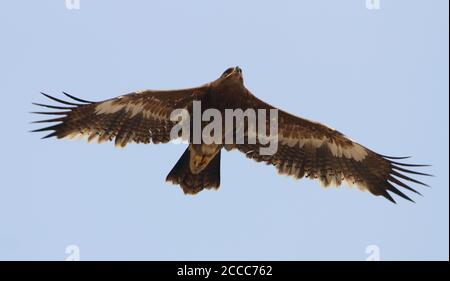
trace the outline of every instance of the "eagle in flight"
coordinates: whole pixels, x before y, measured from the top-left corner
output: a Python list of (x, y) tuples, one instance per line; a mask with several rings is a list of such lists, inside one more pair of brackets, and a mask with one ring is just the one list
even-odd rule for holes
[[(319, 123), (307, 120), (278, 109), (277, 151), (271, 155), (262, 155), (258, 150), (263, 144), (259, 142), (253, 143), (217, 144), (193, 143), (191, 137), (188, 141), (189, 146), (167, 176), (166, 181), (180, 185), (185, 194), (195, 194), (204, 189), (218, 188), (220, 184), (220, 161), (222, 148), (229, 151), (236, 149), (249, 158), (275, 166), (279, 174), (289, 175), (298, 179), (305, 177), (319, 180), (323, 186), (339, 186), (344, 181), (376, 196), (380, 195), (395, 203), (391, 193), (408, 200), (413, 201), (403, 192), (406, 190), (421, 194), (405, 182), (409, 182), (427, 186), (424, 183), (412, 178), (406, 174), (431, 175), (411, 170), (410, 168), (428, 166), (398, 162), (409, 157), (392, 157), (379, 154), (355, 142), (338, 131)], [(166, 143), (172, 140), (171, 129), (178, 123), (171, 118), (171, 113), (177, 109), (184, 109), (191, 113), (194, 101), (201, 101), (202, 111), (209, 109), (216, 109), (223, 113), (227, 109), (259, 109), (270, 110), (276, 108), (255, 97), (244, 85), (242, 71), (239, 67), (230, 67), (217, 79), (199, 87), (175, 90), (147, 90), (135, 92), (100, 102), (92, 102), (64, 93), (71, 101), (62, 100), (43, 93), (48, 98), (61, 104), (58, 105), (33, 104), (56, 110), (32, 113), (57, 116), (55, 118), (37, 121), (32, 123), (57, 123), (32, 132), (51, 131), (44, 138), (54, 137), (61, 138), (86, 137), (88, 141), (114, 141), (116, 146), (123, 147), (128, 143)], [(244, 133), (247, 134), (248, 126), (244, 127)]]

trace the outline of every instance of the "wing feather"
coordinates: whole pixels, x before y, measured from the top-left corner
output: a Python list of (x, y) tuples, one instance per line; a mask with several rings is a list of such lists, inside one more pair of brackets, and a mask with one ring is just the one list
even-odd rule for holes
[[(325, 186), (334, 185), (339, 186), (344, 180), (350, 185), (356, 185), (359, 189), (368, 191), (375, 195), (384, 197), (395, 204), (394, 198), (389, 194), (390, 192), (407, 200), (412, 201), (400, 188), (416, 193), (421, 194), (401, 180), (423, 185), (427, 184), (405, 175), (406, 173), (424, 176), (431, 176), (428, 174), (407, 169), (401, 167), (414, 168), (428, 166), (393, 161), (410, 158), (402, 157), (385, 156), (374, 152), (355, 142), (341, 133), (322, 124), (297, 117), (278, 109), (278, 150), (273, 156), (259, 155), (259, 147), (264, 147), (258, 141), (256, 145), (242, 144), (231, 145), (228, 149), (237, 149), (245, 154), (249, 158), (275, 166), (279, 173), (292, 176), (298, 179), (304, 177), (312, 179), (317, 179)], [(274, 109), (276, 108), (262, 101), (250, 94), (245, 101), (243, 107), (257, 109)]]
[(131, 142), (142, 143), (165, 143), (170, 141), (170, 131), (175, 123), (170, 120), (170, 114), (176, 109), (183, 108), (187, 109), (194, 100), (200, 100), (206, 92), (206, 87), (169, 91), (154, 91), (150, 90), (135, 92), (115, 98), (99, 102), (93, 102), (78, 98), (63, 92), (65, 96), (82, 104), (70, 102), (42, 93), (47, 98), (64, 105), (69, 105), (71, 107), (33, 103), (36, 105), (64, 111), (32, 112), (37, 114), (58, 115), (63, 117), (35, 121), (34, 123), (61, 122), (54, 125), (34, 130), (31, 132), (54, 131), (45, 137), (70, 138), (78, 136), (86, 137), (88, 141), (96, 140), (101, 142), (114, 140), (116, 145), (122, 147)]

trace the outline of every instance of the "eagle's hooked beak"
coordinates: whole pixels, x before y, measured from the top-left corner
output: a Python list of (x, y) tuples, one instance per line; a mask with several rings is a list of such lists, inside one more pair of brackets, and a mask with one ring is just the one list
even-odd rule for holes
[(242, 75), (242, 69), (238, 66), (237, 66), (233, 68), (231, 72), (231, 73), (228, 74), (227, 77), (235, 74)]
[(231, 67), (226, 70), (222, 75), (221, 77), (225, 77), (226, 78), (232, 76), (238, 77), (241, 81), (242, 79), (242, 69), (238, 66), (234, 66), (236, 67)]

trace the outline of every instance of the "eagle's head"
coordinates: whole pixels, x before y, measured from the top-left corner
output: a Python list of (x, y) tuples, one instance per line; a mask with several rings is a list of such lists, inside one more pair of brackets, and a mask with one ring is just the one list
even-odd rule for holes
[(235, 84), (233, 83), (243, 84), (243, 81), (242, 70), (240, 67), (236, 66), (237, 67), (231, 67), (224, 71), (222, 75), (220, 76), (218, 80), (222, 82), (221, 83), (227, 83)]

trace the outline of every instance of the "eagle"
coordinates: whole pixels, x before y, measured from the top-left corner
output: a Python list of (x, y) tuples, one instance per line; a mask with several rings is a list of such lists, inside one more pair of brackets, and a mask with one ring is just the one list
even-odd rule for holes
[[(43, 95), (59, 104), (55, 105), (32, 103), (52, 110), (32, 112), (36, 114), (55, 115), (50, 119), (40, 120), (32, 123), (53, 123), (46, 127), (37, 129), (31, 132), (50, 132), (42, 138), (55, 137), (59, 139), (79, 137), (100, 143), (107, 141), (114, 141), (116, 146), (123, 147), (130, 143), (168, 143), (179, 137), (171, 135), (171, 131), (178, 122), (170, 117), (174, 110), (183, 109), (192, 114), (194, 102), (202, 102), (202, 112), (208, 109), (215, 109), (222, 113), (227, 109), (278, 110), (277, 150), (273, 154), (267, 155), (261, 154), (259, 148), (265, 145), (261, 142), (217, 143), (194, 143), (191, 136), (186, 140), (188, 147), (167, 176), (166, 181), (180, 186), (185, 194), (196, 194), (204, 189), (218, 189), (220, 185), (221, 150), (238, 150), (249, 158), (275, 167), (279, 174), (292, 176), (297, 179), (303, 178), (318, 179), (323, 186), (339, 186), (344, 182), (377, 196), (381, 196), (396, 204), (392, 194), (413, 202), (411, 198), (405, 194), (405, 190), (421, 194), (411, 187), (411, 183), (425, 186), (429, 186), (407, 174), (427, 176), (431, 175), (413, 170), (428, 165), (408, 164), (403, 161), (406, 157), (395, 157), (379, 154), (350, 139), (340, 132), (325, 125), (299, 117), (279, 109), (257, 98), (245, 87), (241, 67), (230, 67), (215, 80), (198, 87), (174, 90), (149, 90), (137, 91), (114, 98), (97, 102), (81, 99), (64, 92), (62, 93), (70, 100), (64, 100), (42, 93)], [(249, 126), (242, 126), (245, 136), (249, 136)]]

